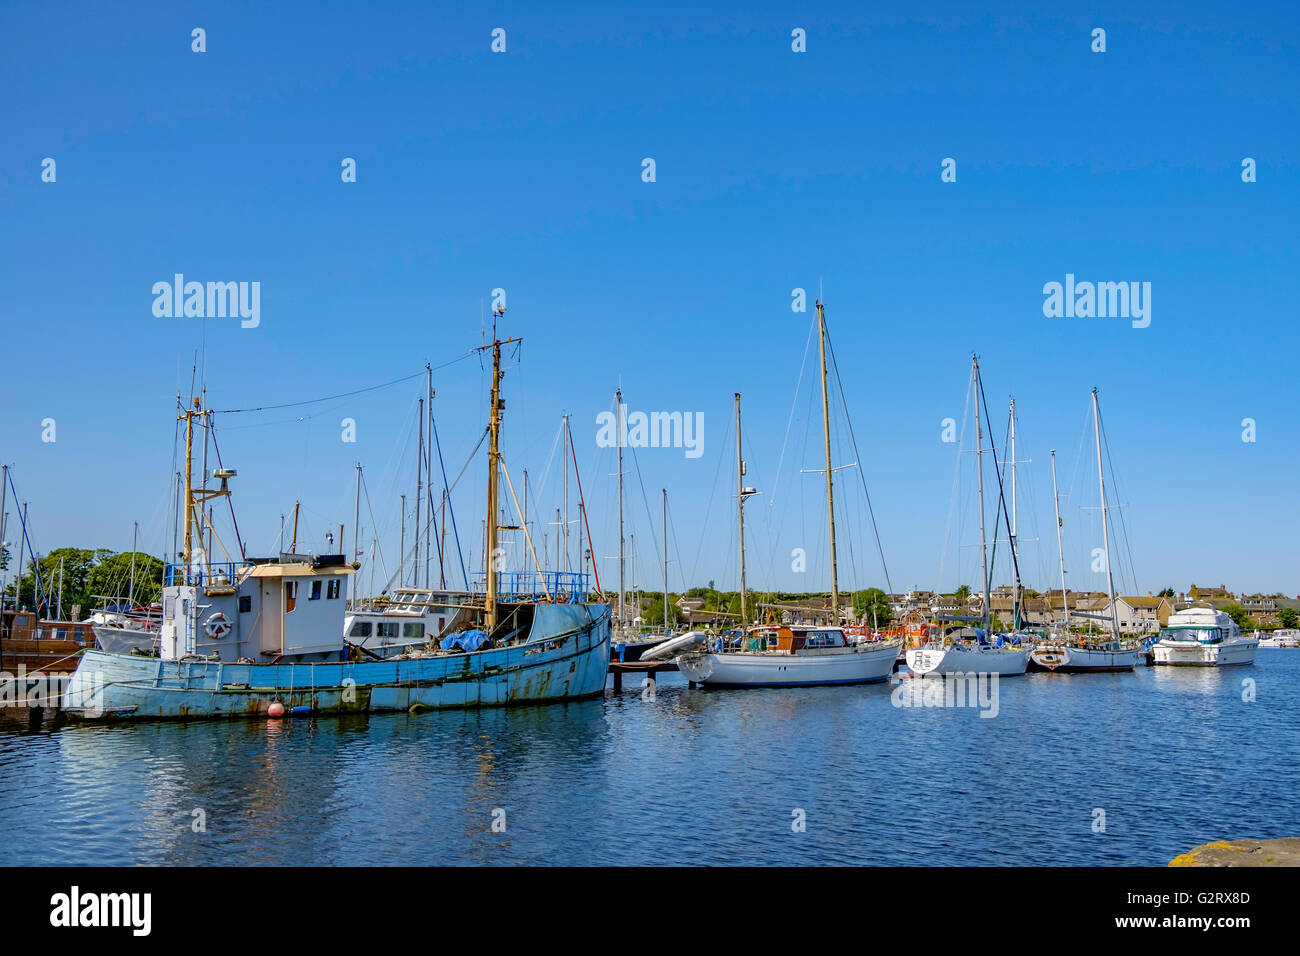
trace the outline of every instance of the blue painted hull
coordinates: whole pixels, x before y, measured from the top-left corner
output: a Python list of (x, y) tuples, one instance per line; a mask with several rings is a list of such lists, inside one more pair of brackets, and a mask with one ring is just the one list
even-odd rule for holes
[(610, 656), (610, 614), (606, 605), (558, 604), (537, 606), (527, 642), (470, 653), (384, 662), (244, 664), (194, 660), (180, 661), (85, 651), (62, 702), (69, 716), (84, 719), (169, 719), (264, 716), (272, 703), (282, 704), (287, 714), (295, 708), (309, 708), (312, 714), (483, 707), (571, 700), (603, 693)]

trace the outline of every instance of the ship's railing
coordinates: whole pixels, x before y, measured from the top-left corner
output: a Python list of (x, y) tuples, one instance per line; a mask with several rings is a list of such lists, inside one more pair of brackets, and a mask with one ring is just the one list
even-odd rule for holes
[(212, 562), (208, 563), (179, 563), (165, 565), (164, 581), (166, 586), (184, 585), (209, 587), (220, 586), (233, 586), (236, 582), (236, 566), (234, 562)]
[[(591, 595), (590, 584), (591, 575), (579, 572), (529, 571), (497, 572), (497, 597), (499, 601), (511, 603), (539, 602), (548, 600), (559, 603), (578, 603), (588, 601)], [(477, 595), (486, 593), (486, 583), (485, 578), (474, 581), (473, 593)]]

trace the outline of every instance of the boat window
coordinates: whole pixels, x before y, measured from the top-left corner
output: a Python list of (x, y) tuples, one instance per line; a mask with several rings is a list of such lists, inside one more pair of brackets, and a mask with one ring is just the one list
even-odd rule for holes
[(424, 636), (424, 623), (406, 623), (403, 627), (403, 636), (410, 638), (418, 638)]
[(238, 609), (240, 613), (247, 613), (251, 611), (251, 595), (240, 595), (238, 602)]
[(380, 637), (398, 637), (399, 625), (395, 622), (379, 622), (377, 626), (377, 635)]
[(372, 627), (370, 622), (358, 622), (353, 625), (349, 637), (361, 637), (363, 638), (371, 636)]
[(337, 578), (330, 578), (327, 583), (327, 599), (337, 599), (340, 594), (340, 585), (341, 579)]
[(298, 584), (294, 581), (289, 581), (285, 583), (285, 591), (286, 603), (285, 612), (288, 613), (293, 611), (295, 607)]
[(322, 582), (319, 580), (313, 580), (311, 586), (311, 591), (309, 600), (319, 600), (321, 596), (322, 586)]

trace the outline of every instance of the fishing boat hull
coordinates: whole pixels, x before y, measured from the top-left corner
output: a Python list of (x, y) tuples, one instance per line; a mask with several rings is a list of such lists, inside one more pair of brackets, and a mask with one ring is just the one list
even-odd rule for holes
[(691, 682), (710, 687), (781, 687), (871, 683), (888, 680), (900, 650), (900, 644), (890, 644), (883, 647), (854, 646), (823, 653), (692, 653), (677, 657), (678, 670)]
[(1255, 638), (1242, 638), (1237, 640), (1214, 643), (1202, 643), (1191, 641), (1162, 640), (1153, 645), (1153, 664), (1169, 666), (1201, 666), (1205, 667), (1243, 665), (1253, 664), (1258, 642)]
[(958, 646), (939, 647), (925, 646), (907, 649), (906, 662), (910, 670), (917, 675), (976, 674), (997, 674), (1001, 676), (1014, 676), (1026, 673), (1030, 652), (1026, 649), (981, 649)]
[(87, 650), (63, 698), (63, 708), (70, 717), (90, 720), (111, 718), (176, 719), (264, 716), (275, 702), (287, 712), (333, 713), (486, 707), (571, 700), (603, 693), (609, 660), (610, 631), (607, 605), (537, 605), (528, 639), (523, 643), (479, 651), (388, 661), (245, 664), (206, 660), (165, 660)]
[(1030, 669), (1064, 673), (1085, 672), (1113, 672), (1133, 670), (1138, 661), (1139, 649), (1135, 647), (1113, 650), (1064, 645), (1046, 645), (1035, 648), (1030, 655)]

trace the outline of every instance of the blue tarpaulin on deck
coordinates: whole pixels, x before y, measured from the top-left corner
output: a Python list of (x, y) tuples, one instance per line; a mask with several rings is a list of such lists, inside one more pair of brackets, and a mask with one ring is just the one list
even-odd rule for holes
[(490, 642), (486, 633), (480, 630), (469, 630), (450, 635), (442, 640), (440, 645), (442, 650), (449, 650), (460, 649), (468, 652), (478, 650)]

